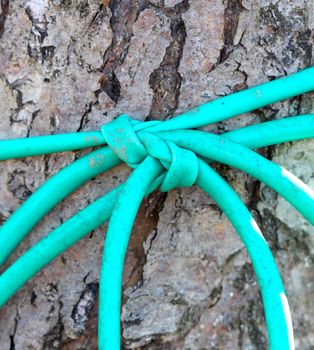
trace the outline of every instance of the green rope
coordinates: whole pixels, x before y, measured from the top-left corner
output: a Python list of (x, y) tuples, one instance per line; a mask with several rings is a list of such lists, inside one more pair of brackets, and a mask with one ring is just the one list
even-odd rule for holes
[(56, 175), (52, 177), (42, 186), (29, 197), (13, 214), (0, 229), (0, 265), (4, 263), (7, 258), (21, 241), (26, 236), (42, 217), (48, 213), (54, 206), (87, 181), (100, 174), (119, 164), (120, 160), (114, 155), (112, 151), (107, 148), (95, 151), (71, 164), (63, 169)]
[[(105, 223), (110, 217), (115, 203), (123, 185), (120, 186), (111, 191), (88, 206), (66, 221), (42, 239), (26, 252), (0, 275), (0, 307), (4, 305), (25, 283), (50, 262), (82, 238)], [(161, 183), (162, 177), (156, 179), (150, 187), (147, 194), (151, 193), (159, 187)]]
[(163, 169), (160, 163), (151, 157), (147, 157), (131, 175), (124, 185), (116, 202), (110, 219), (105, 242), (103, 258), (101, 270), (99, 306), (99, 349), (116, 349), (120, 348), (120, 313), (123, 265), (131, 231), (138, 209), (152, 181), (161, 173)]
[(111, 218), (106, 238), (100, 280), (99, 349), (116, 350), (120, 349), (120, 315), (122, 274), (125, 255), (132, 227), (137, 211), (144, 196), (159, 187), (163, 192), (179, 187), (189, 187), (196, 184), (211, 196), (233, 224), (247, 249), (252, 261), (262, 294), (271, 349), (293, 349), (293, 334), (289, 308), (278, 270), (267, 244), (248, 210), (228, 184), (199, 157), (212, 161), (218, 161), (240, 169), (256, 177), (274, 189), (285, 198), (313, 224), (314, 192), (285, 169), (249, 149), (290, 141), (314, 137), (314, 115), (298, 116), (251, 126), (232, 131), (219, 136), (199, 131), (185, 130), (217, 122), (314, 89), (314, 67), (289, 76), (208, 103), (182, 115), (164, 122), (156, 121), (140, 122), (123, 115), (103, 127), (100, 131), (0, 141), (0, 160), (79, 149), (99, 145), (108, 145), (76, 161), (52, 177), (33, 194), (11, 217), (0, 230), (0, 265), (5, 260), (42, 217), (58, 203), (88, 180), (123, 162), (136, 169), (125, 183), (96, 201), (61, 225), (36, 244), (0, 275), (0, 306), (5, 304), (10, 297), (38, 271), (85, 235)]
[(182, 130), (183, 131), (161, 132), (157, 134), (165, 140), (173, 142), (182, 147), (190, 149), (199, 155), (207, 158), (212, 159), (239, 169), (255, 177), (272, 188), (280, 194), (299, 211), (310, 222), (314, 225), (314, 191), (287, 170), (273, 162), (268, 160), (257, 153), (236, 143), (220, 137), (216, 135), (207, 133), (206, 132)]
[[(79, 240), (106, 222), (110, 217), (112, 209), (117, 197), (117, 191), (113, 190), (93, 203), (51, 232), (23, 255), (0, 276), (0, 305), (4, 305), (7, 300), (32, 277), (47, 264)], [(314, 116), (309, 115), (307, 116), (286, 118), (282, 120), (267, 122), (253, 126), (244, 127), (240, 129), (223, 134), (222, 137), (229, 139), (229, 135), (232, 136), (232, 141), (252, 148), (273, 145), (277, 143), (293, 141), (296, 137), (291, 130), (297, 129), (300, 138), (310, 137), (314, 137)], [(15, 234), (28, 233), (21, 219), (25, 215), (19, 215), (19, 218), (15, 217)], [(6, 227), (14, 216), (11, 216), (0, 231), (1, 236), (5, 238), (7, 243), (12, 236)], [(45, 187), (45, 192), (48, 197), (55, 191), (53, 186), (48, 181), (41, 187)], [(41, 219), (42, 213), (35, 211), (31, 217), (34, 225)], [(80, 174), (90, 170), (88, 165), (85, 161), (76, 173)], [(41, 207), (45, 205), (45, 196), (37, 197), (38, 205)], [(149, 193), (158, 188), (161, 184), (162, 177), (156, 182)], [(66, 178), (61, 179), (61, 171), (52, 177), (57, 178), (59, 183), (66, 180)], [(10, 281), (15, 284), (8, 289), (6, 282), (1, 282), (5, 279)], [(23, 266), (23, 278), (17, 273)], [(76, 166), (79, 160), (64, 169)], [(4, 245), (0, 253), (7, 250), (7, 245)], [(24, 209), (26, 202), (15, 213)], [(110, 150), (104, 149), (107, 154), (111, 152), (113, 154)], [(279, 134), (282, 127), (283, 135)], [(111, 208), (108, 212), (107, 205)], [(106, 161), (109, 162), (110, 158), (109, 156)], [(264, 136), (259, 139), (260, 134)], [(285, 134), (285, 129), (289, 132)]]
[(294, 345), (292, 323), (289, 308), (286, 307), (287, 303), (287, 299), (278, 269), (271, 252), (256, 222), (248, 210), (234, 190), (228, 185), (226, 181), (204, 162), (200, 161), (200, 171), (196, 184), (213, 199), (229, 219), (238, 233), (248, 252), (254, 268), (261, 291), (264, 306), (269, 339), (269, 344), (271, 349), (293, 349)]
[[(149, 127), (149, 131), (164, 131), (194, 128), (221, 121), (265, 106), (276, 102), (309, 92), (314, 90), (314, 67), (312, 67), (286, 77), (279, 79), (209, 102), (198, 107), (173, 119), (168, 120), (164, 122), (154, 121), (148, 122)], [(99, 145), (105, 143), (103, 137), (99, 131), (90, 131), (92, 132), (74, 133), (62, 135), (44, 136), (22, 139), (0, 141), (0, 160), (25, 157), (50, 153), (68, 151)], [(136, 121), (134, 121), (135, 131), (139, 131), (136, 127)]]
[[(45, 215), (62, 200), (72, 192), (84, 184), (88, 180), (117, 165), (120, 161), (111, 150), (106, 147), (92, 153), (76, 161), (68, 166), (52, 177), (28, 198), (24, 203), (5, 223), (0, 230), (0, 264), (2, 264), (22, 240), (41, 219)], [(314, 115), (303, 115), (264, 123), (246, 127), (223, 134), (222, 137), (247, 147), (252, 148), (257, 148), (272, 145), (283, 142), (287, 142), (314, 137)], [(9, 234), (12, 232), (16, 233), (13, 235)], [(54, 190), (58, 187), (58, 191)]]

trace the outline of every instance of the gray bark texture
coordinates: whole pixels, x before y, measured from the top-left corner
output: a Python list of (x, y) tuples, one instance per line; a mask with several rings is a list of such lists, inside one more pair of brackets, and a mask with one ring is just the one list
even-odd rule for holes
[[(314, 0), (89, 0), (1, 0), (0, 19), (0, 138), (22, 137), (97, 129), (120, 114), (127, 113), (137, 119), (146, 120), (170, 118), (204, 102), (289, 74), (313, 64)], [(193, 186), (164, 193), (155, 192), (144, 201), (134, 227), (125, 265), (121, 340), (123, 349), (171, 350), (244, 349), (267, 349), (267, 338), (261, 298), (250, 260), (234, 229), (212, 200)], [(82, 240), (54, 261), (21, 289), (0, 312), (0, 350), (62, 350), (97, 349), (97, 312), (100, 263), (106, 227), (101, 227)], [(274, 192), (246, 174), (217, 164), (216, 169), (231, 183), (252, 212), (266, 237), (278, 263), (285, 284), (292, 313), (297, 349), (314, 349), (314, 229), (286, 202)], [(65, 166), (89, 151), (78, 151), (3, 162), (0, 166), (0, 221), (4, 222), (39, 186)], [(130, 170), (122, 164), (117, 168), (90, 181), (56, 207), (21, 244), (4, 268), (54, 228), (125, 179)], [(281, 164), (314, 188), (314, 141), (301, 141), (260, 150), (261, 154)], [(288, 116), (313, 112), (313, 94), (306, 94), (206, 128), (217, 133), (247, 125)]]

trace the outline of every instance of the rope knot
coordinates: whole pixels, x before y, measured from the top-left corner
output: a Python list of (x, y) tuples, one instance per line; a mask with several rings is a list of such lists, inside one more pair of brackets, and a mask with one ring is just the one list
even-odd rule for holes
[(161, 137), (149, 131), (149, 127), (161, 122), (157, 121), (145, 122), (140, 122), (132, 119), (128, 116), (124, 114), (109, 123), (102, 126), (101, 131), (109, 147), (120, 159), (131, 167), (136, 168), (148, 155), (160, 161), (166, 172), (161, 185), (161, 190), (165, 192), (178, 187), (191, 187), (195, 182), (198, 174), (199, 162), (197, 156), (190, 150), (178, 147), (175, 143), (163, 140)]

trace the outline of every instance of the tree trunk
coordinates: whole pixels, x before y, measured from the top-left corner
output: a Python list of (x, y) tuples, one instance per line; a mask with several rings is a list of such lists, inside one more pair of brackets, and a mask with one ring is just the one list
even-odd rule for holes
[[(313, 0), (241, 0), (26, 0), (2, 0), (0, 16), (0, 138), (22, 137), (99, 129), (103, 125), (124, 112), (139, 120), (170, 118), (204, 102), (283, 76), (312, 65), (313, 45), (314, 5)], [(212, 200), (194, 186), (189, 189), (178, 189), (165, 194), (156, 191), (143, 203), (134, 228), (125, 265), (121, 341), (125, 349), (169, 350), (234, 349), (267, 349), (267, 338), (262, 303), (252, 266), (244, 247), (231, 225)], [(47, 349), (97, 349), (97, 306), (100, 263), (106, 227), (101, 227), (82, 240), (54, 261), (21, 289), (0, 312), (0, 348), (4, 350)], [(297, 349), (314, 349), (314, 272), (313, 265), (314, 251), (313, 228), (279, 196), (250, 176), (224, 166), (215, 167), (234, 187), (252, 212), (266, 237), (279, 265), (291, 307)], [(0, 164), (0, 219), (3, 223), (39, 186), (65, 166), (89, 151), (77, 151), (4, 162)], [(5, 268), (42, 237), (90, 203), (124, 180), (129, 173), (128, 167), (123, 165), (90, 181), (57, 206), (27, 237), (6, 264)], [(313, 94), (300, 96), (206, 128), (218, 133), (247, 125), (287, 116), (313, 112)], [(314, 141), (302, 141), (263, 149), (262, 154), (286, 167), (314, 188)]]

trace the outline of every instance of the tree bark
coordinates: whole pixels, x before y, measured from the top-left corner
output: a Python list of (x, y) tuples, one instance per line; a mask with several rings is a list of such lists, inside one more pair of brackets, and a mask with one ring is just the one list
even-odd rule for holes
[[(312, 0), (241, 0), (2, 0), (0, 16), (0, 138), (26, 137), (96, 129), (124, 112), (139, 120), (164, 120), (210, 100), (295, 72), (313, 64), (314, 4)], [(143, 203), (134, 227), (125, 266), (121, 340), (124, 349), (171, 350), (238, 349), (267, 349), (267, 338), (262, 304), (252, 265), (242, 244), (231, 225), (212, 200), (194, 187), (170, 191), (167, 195), (156, 191)], [(106, 226), (90, 234), (54, 261), (21, 289), (0, 312), (0, 348), (4, 350), (46, 349), (51, 350), (97, 349), (97, 306), (100, 262)], [(314, 268), (314, 229), (291, 207), (271, 190), (246, 174), (217, 164), (216, 169), (231, 183), (254, 215), (267, 239), (279, 265), (291, 307), (297, 349), (314, 348)], [(39, 186), (65, 166), (89, 151), (85, 150), (30, 158), (0, 163), (0, 221), (4, 222)], [(124, 180), (129, 174), (128, 168), (123, 165), (90, 181), (57, 206), (30, 234), (11, 257), (2, 270), (46, 234), (93, 201)], [(246, 125), (314, 111), (313, 94), (307, 94), (204, 128), (219, 133)], [(314, 141), (301, 141), (261, 150), (263, 155), (281, 164), (314, 188)]]

